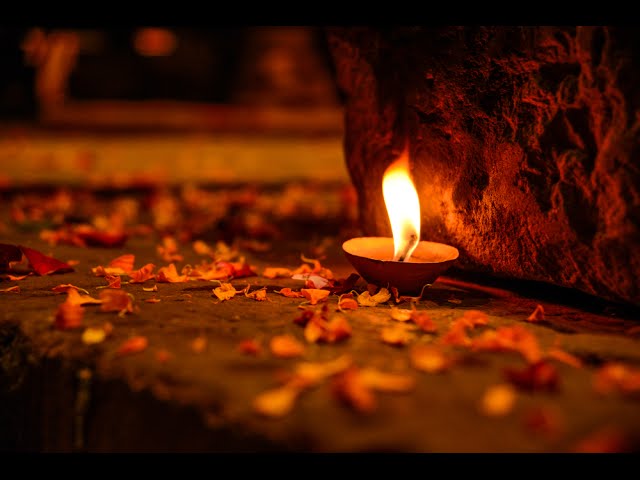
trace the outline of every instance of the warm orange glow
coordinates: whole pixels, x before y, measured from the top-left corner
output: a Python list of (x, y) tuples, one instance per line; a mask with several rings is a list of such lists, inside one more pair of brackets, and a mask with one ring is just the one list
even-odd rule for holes
[(169, 56), (174, 52), (177, 46), (177, 37), (172, 31), (161, 28), (142, 28), (136, 31), (134, 39), (134, 47), (137, 53), (143, 56)]
[(405, 148), (400, 157), (389, 166), (383, 175), (383, 195), (390, 221), (394, 242), (394, 261), (407, 261), (419, 243), (420, 237), (420, 207), (418, 195), (409, 172), (409, 157), (408, 148)]

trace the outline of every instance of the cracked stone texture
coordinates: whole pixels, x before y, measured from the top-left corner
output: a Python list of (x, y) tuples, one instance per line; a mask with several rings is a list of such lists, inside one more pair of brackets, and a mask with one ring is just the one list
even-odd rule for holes
[(452, 244), (461, 251), (461, 268), (571, 287), (612, 300), (640, 303), (640, 252), (636, 247), (640, 238), (640, 172), (637, 161), (639, 153), (640, 106), (638, 56), (640, 37), (635, 29), (603, 27), (545, 27), (339, 28), (327, 29), (339, 85), (346, 95), (345, 152), (349, 173), (359, 193), (359, 209), (363, 230), (370, 235), (391, 235), (381, 189), (382, 173), (408, 140), (422, 211), (422, 238)]

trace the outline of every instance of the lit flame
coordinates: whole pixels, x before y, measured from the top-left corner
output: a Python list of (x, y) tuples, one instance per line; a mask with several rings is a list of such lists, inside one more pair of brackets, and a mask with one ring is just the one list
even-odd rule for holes
[(382, 186), (384, 199), (389, 217), (394, 241), (394, 261), (408, 261), (420, 241), (420, 207), (418, 195), (409, 172), (409, 159), (408, 148), (405, 148), (400, 157), (391, 164), (384, 173)]

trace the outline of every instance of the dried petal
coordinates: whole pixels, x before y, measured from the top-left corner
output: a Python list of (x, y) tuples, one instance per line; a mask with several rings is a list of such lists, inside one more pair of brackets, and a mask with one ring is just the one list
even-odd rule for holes
[(414, 337), (405, 329), (401, 327), (397, 326), (392, 327), (386, 327), (382, 329), (381, 333), (381, 337), (383, 342), (391, 345), (399, 346), (403, 346), (408, 344)]
[(546, 391), (553, 392), (558, 390), (559, 386), (559, 378), (555, 366), (544, 361), (540, 361), (526, 367), (522, 370), (518, 370), (511, 368), (505, 369), (504, 373), (507, 380), (514, 385), (519, 388), (526, 391)]
[(160, 257), (166, 262), (180, 262), (185, 258), (178, 253), (178, 246), (176, 241), (174, 237), (169, 236), (165, 236), (162, 240), (162, 245), (157, 245), (157, 252)]
[(300, 389), (285, 385), (285, 386), (263, 392), (254, 399), (253, 407), (256, 412), (262, 415), (270, 417), (280, 417), (284, 416), (292, 410), (297, 398), (300, 393)]
[(157, 285), (152, 286), (154, 287), (143, 287), (143, 291), (148, 292), (157, 292), (158, 290)]
[(88, 327), (83, 333), (81, 339), (83, 343), (87, 345), (91, 345), (100, 343), (104, 341), (107, 335), (103, 328), (98, 328)]
[(109, 263), (109, 269), (118, 270), (124, 274), (130, 273), (133, 269), (135, 258), (134, 254), (126, 254), (116, 258)]
[(118, 289), (121, 288), (121, 276), (107, 275), (104, 277), (108, 284), (107, 287), (108, 288)]
[(423, 311), (413, 310), (411, 314), (411, 319), (423, 332), (432, 333), (437, 332), (437, 327), (436, 325), (427, 313)]
[(303, 362), (297, 364), (294, 371), (296, 376), (303, 378), (308, 385), (314, 385), (318, 384), (325, 379), (344, 371), (350, 367), (353, 363), (352, 358), (348, 355), (343, 355), (327, 362)]
[(366, 291), (361, 294), (357, 298), (359, 305), (364, 306), (376, 306), (387, 301), (391, 298), (391, 294), (389, 292), (386, 288), (382, 288), (375, 295), (371, 295), (369, 291)]
[(205, 243), (206, 242), (199, 240), (197, 240), (193, 242), (192, 247), (196, 254), (206, 256), (213, 256), (213, 251), (210, 246)]
[[(29, 274), (21, 275), (15, 275), (7, 274), (5, 278), (4, 276), (2, 277), (7, 279), (10, 281), (19, 281), (24, 279), (32, 275), (32, 272), (27, 273)], [(68, 263), (71, 265), (68, 261), (67, 263)]]
[(212, 291), (216, 297), (222, 301), (228, 300), (234, 297), (238, 292), (230, 283), (221, 283), (219, 287), (214, 288)]
[(547, 353), (547, 357), (561, 362), (571, 366), (575, 368), (582, 368), (583, 366), (582, 361), (577, 357), (559, 348), (551, 348)]
[(322, 341), (329, 343), (334, 343), (350, 337), (352, 332), (351, 327), (345, 317), (341, 315), (334, 315), (330, 321), (326, 321), (322, 316), (315, 315), (307, 322), (305, 330), (305, 339), (311, 343)]
[(449, 368), (452, 363), (440, 349), (427, 345), (416, 345), (411, 349), (410, 356), (412, 365), (418, 370), (430, 373), (439, 373), (444, 371)]
[(533, 312), (527, 319), (528, 322), (533, 322), (531, 323), (539, 322), (544, 320), (544, 309), (542, 305), (538, 304)]
[(97, 304), (101, 304), (104, 302), (100, 299), (96, 299), (88, 295), (78, 293), (78, 289), (68, 289), (67, 292), (67, 298), (66, 302), (75, 305)]
[(323, 326), (326, 322), (322, 319), (316, 316), (315, 316), (306, 324), (304, 332), (305, 339), (310, 343), (314, 343), (318, 341), (322, 336), (324, 332), (324, 328)]
[(238, 346), (239, 351), (244, 354), (249, 355), (258, 356), (261, 352), (261, 347), (257, 340), (253, 339), (242, 340)]
[[(149, 263), (135, 271), (131, 271), (128, 275), (130, 279), (129, 278), (129, 283), (143, 283), (149, 280), (154, 278), (153, 270), (155, 269), (155, 264)], [(177, 271), (174, 272), (170, 270), (172, 265), (174, 271), (175, 267), (172, 263), (167, 269), (164, 274), (167, 279), (166, 282), (171, 282), (170, 278), (182, 278), (177, 275)]]
[(477, 310), (467, 310), (463, 315), (462, 319), (464, 320), (465, 324), (472, 328), (479, 326), (489, 325), (489, 318), (487, 314), (481, 311)]
[(405, 322), (411, 319), (413, 310), (405, 309), (400, 309), (391, 305), (391, 318), (397, 321)]
[(495, 417), (505, 416), (512, 411), (516, 400), (516, 391), (510, 384), (499, 384), (489, 387), (485, 392), (481, 400), (480, 407), (481, 412), (488, 416)]
[(472, 344), (472, 340), (467, 334), (467, 324), (460, 319), (453, 322), (450, 327), (447, 333), (440, 340), (442, 344), (446, 345), (462, 347), (470, 347)]
[(133, 313), (134, 312), (132, 296), (123, 290), (113, 289), (105, 289), (100, 292), (99, 297), (102, 302), (100, 310), (104, 312), (112, 312), (112, 311)]
[(157, 303), (161, 302), (161, 299), (154, 297), (143, 300), (146, 303)]
[(352, 291), (355, 285), (360, 278), (359, 274), (352, 273), (345, 279), (332, 281), (329, 290), (332, 294), (340, 295), (348, 292)]
[(415, 387), (415, 379), (409, 375), (386, 373), (373, 368), (362, 368), (360, 372), (361, 379), (365, 386), (375, 391), (379, 391), (391, 393), (404, 393), (412, 391)]
[(67, 302), (64, 302), (58, 306), (55, 316), (54, 326), (58, 329), (63, 330), (77, 328), (81, 327), (82, 320), (85, 309), (79, 305), (75, 305)]
[(309, 300), (311, 305), (316, 305), (320, 301), (326, 300), (330, 293), (328, 290), (314, 289), (301, 289), (302, 295)]
[(305, 349), (304, 345), (291, 335), (286, 334), (273, 337), (270, 342), (270, 349), (272, 354), (277, 357), (284, 358), (294, 358), (303, 355)]
[(51, 290), (57, 293), (66, 293), (70, 290), (82, 291), (83, 292), (88, 295), (90, 293), (86, 290), (71, 284), (61, 284), (54, 287)]
[(281, 278), (290, 278), (293, 274), (291, 270), (286, 268), (280, 268), (268, 267), (263, 270), (262, 276), (270, 279)]
[(156, 275), (156, 281), (159, 283), (180, 283), (188, 281), (188, 275), (179, 275), (175, 266), (176, 265), (172, 263), (166, 267), (161, 267)]
[(353, 366), (336, 375), (332, 382), (332, 393), (340, 400), (358, 412), (367, 414), (375, 411), (377, 407), (377, 403), (374, 395), (371, 389), (365, 384), (358, 368)]
[(354, 299), (352, 294), (344, 294), (339, 297), (338, 304), (338, 310), (342, 311), (349, 310), (356, 310), (358, 307), (358, 302)]
[(267, 292), (266, 287), (262, 288), (258, 290), (254, 290), (253, 292), (248, 292), (249, 284), (245, 290), (245, 296), (249, 298), (251, 298), (257, 301), (263, 301), (267, 300)]
[(605, 364), (595, 372), (593, 382), (593, 387), (596, 392), (603, 395), (609, 394), (617, 392), (626, 395), (640, 393), (640, 369), (635, 369), (629, 366), (619, 362), (610, 362)]
[(274, 292), (282, 295), (287, 297), (296, 298), (303, 298), (304, 296), (301, 292), (297, 292), (293, 291), (289, 288), (284, 288), (282, 289)]
[(14, 286), (3, 289), (0, 289), (0, 292), (5, 293), (20, 293), (20, 286), (16, 285)]
[(516, 325), (511, 327), (501, 327), (494, 331), (486, 331), (480, 336), (473, 339), (472, 348), (475, 351), (513, 351), (518, 352), (524, 357), (527, 362), (532, 364), (539, 362), (542, 358), (542, 354), (536, 338), (534, 335), (521, 325)]
[(47, 256), (36, 250), (23, 246), (19, 246), (22, 252), (28, 260), (29, 263), (38, 275), (48, 275), (54, 273), (62, 273), (75, 271), (72, 267), (66, 263), (49, 256)]
[(135, 336), (123, 342), (117, 351), (118, 355), (125, 355), (137, 353), (142, 351), (146, 349), (148, 345), (148, 341), (146, 337), (142, 336)]
[(299, 325), (307, 325), (307, 324), (313, 317), (317, 315), (317, 313), (314, 309), (305, 308), (303, 310), (298, 317), (294, 318), (293, 322)]

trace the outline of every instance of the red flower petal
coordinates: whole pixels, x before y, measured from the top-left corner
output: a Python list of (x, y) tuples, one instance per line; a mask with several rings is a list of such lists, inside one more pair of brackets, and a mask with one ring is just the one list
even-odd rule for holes
[(38, 275), (46, 275), (57, 272), (61, 273), (75, 271), (72, 267), (66, 263), (51, 257), (47, 256), (36, 250), (24, 246), (20, 246), (20, 248), (32, 267)]

